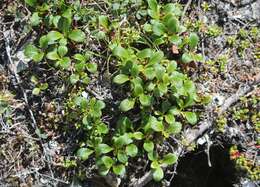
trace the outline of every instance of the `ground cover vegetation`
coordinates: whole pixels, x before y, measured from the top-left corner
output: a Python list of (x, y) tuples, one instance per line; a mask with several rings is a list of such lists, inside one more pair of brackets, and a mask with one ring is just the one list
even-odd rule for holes
[[(227, 26), (201, 19), (201, 14), (210, 14), (214, 6), (207, 2), (200, 3), (199, 13), (187, 10), (191, 7), (196, 10), (196, 6), (189, 2), (149, 0), (111, 0), (103, 1), (26, 0), (2, 3), (7, 8), (3, 12), (3, 43), (0, 47), (7, 62), (0, 66), (0, 111), (2, 128), (1, 139), (3, 148), (13, 141), (13, 149), (20, 153), (12, 158), (9, 151), (3, 150), (0, 154), (10, 167), (14, 167), (17, 163), (8, 162), (8, 157), (18, 161), (29, 174), (9, 174), (2, 172), (3, 184), (23, 185), (36, 183), (35, 178), (49, 179), (39, 182), (48, 185), (62, 185), (81, 182), (90, 185), (133, 186), (158, 185), (170, 186), (175, 175), (178, 163), (185, 154), (196, 149), (197, 144), (205, 146), (210, 165), (210, 145), (219, 143), (220, 137), (228, 146), (231, 161), (235, 164), (240, 177), (246, 177), (253, 181), (259, 180), (259, 168), (257, 148), (259, 150), (259, 81), (259, 29), (256, 25), (239, 27), (236, 33), (223, 37)], [(248, 74), (239, 72), (244, 69), (231, 64), (233, 59), (246, 59), (250, 61), (245, 66), (255, 67)], [(20, 38), (14, 53), (10, 52), (10, 46), (15, 45), (12, 37), (19, 34), (10, 32), (17, 29), (22, 22), (24, 26), (18, 29), (18, 33), (25, 33), (25, 37)], [(219, 88), (230, 85), (231, 95)], [(19, 143), (26, 146), (26, 152), (19, 152)], [(222, 51), (212, 50), (217, 46), (224, 49)], [(22, 124), (17, 130), (15, 124)], [(248, 146), (252, 147), (245, 151), (244, 147)], [(6, 141), (10, 135), (12, 141)], [(233, 75), (237, 77), (234, 84)], [(234, 142), (234, 137), (240, 141)], [(104, 182), (100, 181), (103, 176)]]

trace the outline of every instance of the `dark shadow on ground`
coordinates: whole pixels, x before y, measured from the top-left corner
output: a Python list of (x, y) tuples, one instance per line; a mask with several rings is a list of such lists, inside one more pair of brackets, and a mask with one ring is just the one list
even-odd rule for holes
[(210, 150), (210, 157), (212, 167), (208, 167), (208, 161), (207, 154), (203, 151), (198, 151), (189, 153), (185, 157), (180, 160), (177, 170), (177, 174), (174, 178), (172, 182), (171, 187), (231, 187), (238, 182), (237, 172), (233, 163), (230, 159), (229, 154), (229, 148), (227, 147), (224, 148), (220, 146), (212, 146)]

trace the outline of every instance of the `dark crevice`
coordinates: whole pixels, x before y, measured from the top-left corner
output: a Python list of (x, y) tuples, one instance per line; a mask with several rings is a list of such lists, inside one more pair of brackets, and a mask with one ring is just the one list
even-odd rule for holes
[(212, 146), (210, 149), (210, 158), (212, 167), (208, 167), (208, 159), (207, 155), (204, 150), (206, 148), (200, 148), (196, 151), (190, 153), (180, 160), (179, 164), (177, 168), (177, 174), (172, 182), (171, 187), (231, 187), (238, 182), (238, 178), (235, 166), (232, 160), (230, 160), (229, 151), (229, 146), (224, 147), (218, 146)]

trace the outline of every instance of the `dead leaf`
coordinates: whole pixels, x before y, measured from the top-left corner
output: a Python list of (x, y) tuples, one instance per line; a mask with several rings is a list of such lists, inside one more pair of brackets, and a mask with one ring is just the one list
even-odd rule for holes
[(173, 54), (179, 54), (179, 51), (177, 46), (176, 45), (172, 45), (172, 48), (171, 49)]

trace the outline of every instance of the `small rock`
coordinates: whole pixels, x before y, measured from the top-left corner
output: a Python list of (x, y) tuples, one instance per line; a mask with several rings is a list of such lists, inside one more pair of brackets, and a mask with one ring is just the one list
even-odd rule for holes
[(216, 95), (213, 95), (212, 102), (213, 100), (213, 103), (219, 106), (220, 106), (224, 103), (225, 99), (225, 97), (218, 94), (214, 94)]
[(242, 186), (243, 187), (256, 187), (256, 184), (250, 181), (247, 181), (243, 183)]

